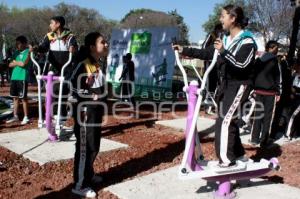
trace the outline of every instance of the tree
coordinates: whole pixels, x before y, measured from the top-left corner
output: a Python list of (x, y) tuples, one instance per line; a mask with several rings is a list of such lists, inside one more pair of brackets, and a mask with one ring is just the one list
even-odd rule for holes
[(122, 28), (136, 28), (157, 27), (178, 27), (179, 29), (180, 40), (185, 44), (188, 44), (188, 28), (184, 21), (183, 17), (178, 14), (176, 10), (166, 13), (160, 11), (156, 11), (149, 9), (135, 9), (137, 10), (132, 10), (128, 13), (125, 16), (121, 21), (120, 26)]
[(97, 11), (93, 9), (88, 9), (79, 7), (79, 6), (61, 3), (53, 7), (43, 8), (42, 9), (32, 8), (21, 9), (16, 7), (10, 9), (6, 6), (0, 3), (0, 29), (1, 33), (5, 33), (7, 42), (10, 47), (14, 46), (15, 38), (20, 35), (25, 35), (29, 39), (30, 43), (34, 43), (36, 44), (40, 42), (45, 34), (48, 32), (50, 18), (56, 15), (61, 15), (65, 17), (66, 21), (66, 27), (71, 29), (75, 35), (79, 43), (82, 44), (84, 40), (85, 35), (92, 31), (98, 31), (102, 33), (107, 39), (110, 39), (111, 32), (112, 28), (116, 26), (118, 22), (111, 20), (105, 18)]
[(158, 11), (156, 11), (148, 9), (135, 9), (137, 10), (132, 10), (128, 13), (125, 16), (121, 21), (120, 26), (122, 28), (139, 28), (152, 27), (173, 26), (176, 24), (174, 18), (166, 13)]
[(170, 12), (169, 11), (169, 15), (171, 15), (174, 19), (175, 17), (176, 24), (179, 29), (179, 38), (183, 45), (185, 45), (189, 44), (189, 40), (188, 39), (189, 35), (189, 31), (188, 27), (184, 21), (184, 18), (180, 15), (179, 14), (177, 11), (178, 10), (174, 10)]
[(221, 10), (222, 7), (228, 4), (232, 4), (241, 6), (245, 10), (245, 15), (249, 17), (249, 24), (248, 28), (253, 31), (262, 35), (265, 41), (265, 42), (272, 39), (274, 40), (285, 39), (289, 37), (291, 29), (291, 22), (293, 11), (293, 9), (290, 5), (290, 0), (280, 0), (282, 1), (274, 0), (225, 0), (224, 3), (216, 4), (214, 10), (214, 14), (209, 16), (209, 19), (203, 26), (206, 32), (211, 32), (216, 24), (218, 23)]
[[(290, 66), (293, 64), (294, 64), (295, 51), (296, 51), (298, 39), (299, 26), (300, 16), (300, 7), (298, 2), (296, 3), (297, 7), (296, 7), (293, 19), (293, 23), (292, 32), (291, 36), (289, 49), (288, 53), (287, 60)], [(297, 55), (296, 59), (296, 63), (299, 64), (300, 60), (299, 53), (299, 49)], [(294, 1), (293, 3), (295, 3)]]
[(260, 33), (263, 37), (265, 41), (272, 40), (287, 39), (291, 33), (292, 25), (291, 21), (293, 16), (293, 10), (295, 9), (290, 6), (290, 0), (282, 0), (278, 1), (270, 0), (248, 0), (248, 6), (252, 11), (252, 18), (253, 23), (251, 25), (252, 29)]
[(112, 20), (109, 20), (105, 18), (97, 11), (93, 9), (88, 9), (79, 7), (79, 6), (74, 5), (70, 5), (63, 3), (61, 3), (55, 6), (56, 12), (60, 15), (65, 16), (66, 20), (66, 27), (70, 28), (76, 35), (77, 39), (79, 43), (83, 43), (85, 35), (92, 31), (98, 31), (102, 33), (105, 38), (110, 39), (112, 27), (116, 26), (117, 22)]
[(204, 28), (205, 32), (209, 33), (213, 31), (216, 24), (217, 25), (219, 22), (219, 20), (222, 8), (223, 7), (229, 4), (239, 5), (240, 6), (244, 8), (246, 8), (245, 12), (247, 16), (251, 16), (251, 10), (248, 9), (247, 5), (246, 0), (226, 0), (222, 3), (216, 4), (214, 8), (213, 14), (209, 15), (209, 17), (208, 21), (203, 24), (202, 27)]

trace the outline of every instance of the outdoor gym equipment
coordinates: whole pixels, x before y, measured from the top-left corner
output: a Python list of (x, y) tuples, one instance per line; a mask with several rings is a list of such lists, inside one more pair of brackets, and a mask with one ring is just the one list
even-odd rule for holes
[[(57, 141), (58, 139), (58, 134), (60, 134), (61, 130), (62, 127), (60, 123), (61, 117), (61, 107), (62, 99), (61, 101), (62, 95), (63, 83), (65, 79), (63, 75), (66, 67), (71, 63), (72, 57), (72, 53), (69, 53), (69, 57), (68, 61), (64, 64), (61, 70), (61, 75), (59, 76), (54, 76), (52, 71), (48, 71), (48, 75), (45, 75), (41, 74), (41, 70), (40, 66), (36, 60), (35, 60), (33, 52), (31, 52), (31, 59), (33, 63), (37, 66), (38, 73), (36, 77), (37, 78), (38, 90), (38, 103), (39, 111), (38, 128), (43, 128), (45, 123), (46, 124), (46, 128), (49, 134), (49, 140), (52, 141)], [(51, 110), (52, 106), (53, 82), (53, 81), (57, 81), (58, 79), (59, 83), (59, 87), (58, 106), (57, 117), (55, 118), (56, 122), (55, 129), (52, 122)], [(45, 102), (46, 100), (45, 111), (45, 122), (43, 122), (42, 117), (42, 99), (41, 82), (43, 79), (46, 83), (46, 97)], [(48, 60), (45, 61), (48, 62)]]
[[(237, 160), (237, 166), (229, 168), (218, 168), (218, 161), (205, 161), (201, 150), (200, 141), (196, 142), (197, 139), (196, 124), (200, 109), (206, 90), (205, 88), (208, 76), (211, 70), (212, 70), (216, 63), (219, 51), (215, 50), (212, 62), (205, 72), (203, 77), (201, 85), (199, 89), (198, 81), (192, 81), (188, 85), (187, 75), (180, 61), (178, 50), (175, 50), (176, 61), (183, 75), (184, 85), (183, 91), (187, 93), (188, 106), (187, 123), (185, 134), (186, 139), (184, 155), (179, 169), (179, 178), (184, 180), (189, 179), (201, 178), (210, 181), (219, 182), (218, 190), (214, 192), (213, 197), (220, 199), (230, 199), (235, 198), (235, 193), (231, 189), (231, 180), (242, 180), (249, 179), (261, 176), (273, 170), (279, 170), (280, 168), (277, 158), (273, 158), (269, 160), (261, 159), (260, 162), (255, 162), (250, 159), (246, 162)], [(196, 159), (195, 154), (195, 145), (200, 148), (200, 154)]]

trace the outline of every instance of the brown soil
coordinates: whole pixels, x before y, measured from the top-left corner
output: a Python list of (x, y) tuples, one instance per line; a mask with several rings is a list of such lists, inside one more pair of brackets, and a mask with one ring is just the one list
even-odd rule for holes
[[(108, 192), (104, 192), (103, 189), (108, 186), (171, 167), (179, 164), (181, 159), (184, 148), (184, 137), (182, 132), (169, 128), (153, 124), (157, 119), (153, 114), (151, 110), (145, 107), (139, 112), (138, 117), (130, 119), (116, 119), (110, 114), (106, 117), (108, 122), (103, 126), (103, 137), (123, 143), (128, 144), (129, 148), (100, 153), (97, 158), (94, 167), (96, 172), (103, 176), (104, 182), (94, 187), (98, 194), (98, 198), (107, 199), (117, 199), (117, 197)], [(0, 168), (0, 199), (13, 198), (78, 198), (71, 193), (73, 164), (72, 160), (61, 161), (48, 163), (42, 166), (32, 162), (0, 146), (0, 160), (3, 164)], [(265, 178), (275, 182), (288, 184), (300, 188), (300, 141), (283, 147), (275, 147), (270, 150), (263, 151), (245, 145), (247, 155), (257, 160), (263, 157), (265, 158), (278, 157), (282, 167), (281, 171), (269, 173)], [(37, 117), (36, 104), (32, 104), (30, 111), (31, 124), (23, 126), (16, 124), (12, 124), (8, 125), (2, 122), (0, 125), (0, 133), (4, 133), (13, 132), (19, 130), (37, 128)], [(203, 152), (208, 160), (215, 159), (213, 139), (203, 138), (202, 141)], [(186, 107), (181, 107), (176, 110), (177, 115), (185, 116), (186, 112)], [(169, 113), (161, 113), (161, 119), (171, 119), (174, 117)], [(124, 112), (120, 115), (125, 116), (131, 113)], [(67, 124), (72, 126), (72, 119)]]

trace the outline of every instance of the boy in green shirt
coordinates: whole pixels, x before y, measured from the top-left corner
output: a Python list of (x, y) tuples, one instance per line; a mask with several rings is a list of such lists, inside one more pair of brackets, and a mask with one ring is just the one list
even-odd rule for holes
[(28, 46), (27, 38), (24, 36), (20, 36), (16, 38), (16, 46), (17, 50), (16, 51), (13, 55), (9, 67), (12, 67), (13, 69), (11, 77), (10, 94), (13, 98), (14, 104), (14, 116), (6, 122), (9, 123), (19, 121), (18, 115), (18, 111), (19, 99), (22, 99), (23, 105), (24, 117), (21, 123), (21, 125), (25, 125), (29, 122), (28, 115), (28, 103), (27, 99), (28, 81), (27, 83), (28, 77), (28, 67), (30, 63), (30, 54)]

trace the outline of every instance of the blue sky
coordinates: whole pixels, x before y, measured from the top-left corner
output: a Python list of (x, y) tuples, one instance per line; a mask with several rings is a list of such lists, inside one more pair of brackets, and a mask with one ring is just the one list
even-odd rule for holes
[[(189, 27), (190, 40), (193, 42), (197, 42), (201, 39), (205, 39), (204, 38), (206, 34), (203, 29), (202, 25), (208, 18), (209, 14), (211, 14), (216, 3), (222, 2), (222, 0), (66, 0), (62, 2), (70, 4), (75, 4), (84, 7), (89, 8), (93, 8), (99, 11), (99, 13), (106, 17), (106, 18), (118, 20), (122, 19), (131, 9), (145, 8), (167, 12), (172, 10), (177, 9), (178, 13), (182, 15), (185, 21)], [(55, 5), (63, 1), (53, 0), (0, 0), (3, 3), (10, 7), (15, 6), (23, 8), (28, 7), (46, 7)]]

